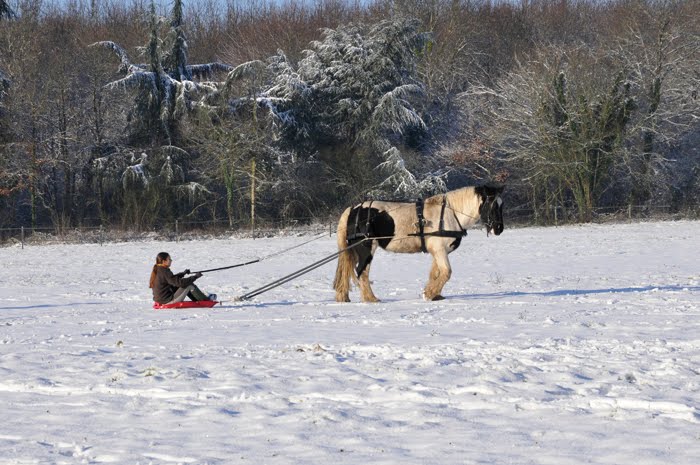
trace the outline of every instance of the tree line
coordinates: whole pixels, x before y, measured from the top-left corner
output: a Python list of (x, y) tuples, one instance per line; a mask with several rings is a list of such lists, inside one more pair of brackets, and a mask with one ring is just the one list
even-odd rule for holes
[(478, 0), (326, 0), (321, 2), (254, 0), (239, 2), (174, 0), (163, 5), (148, 1), (84, 1), (0, 0), (0, 227), (51, 226), (63, 228), (98, 225), (142, 230), (180, 221), (227, 221), (231, 226), (253, 219), (318, 218), (337, 213), (344, 206), (369, 198), (413, 199), (472, 183), (505, 182), (509, 209), (521, 210), (545, 223), (554, 221), (559, 210), (571, 211), (578, 221), (591, 221), (600, 207), (667, 206), (678, 213), (694, 210), (700, 205), (700, 18), (697, 0), (526, 0), (521, 2)]

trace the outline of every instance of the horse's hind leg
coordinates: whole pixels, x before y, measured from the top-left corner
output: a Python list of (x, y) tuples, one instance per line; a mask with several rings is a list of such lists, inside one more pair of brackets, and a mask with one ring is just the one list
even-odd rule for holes
[(451, 267), (446, 252), (440, 251), (433, 254), (433, 262), (429, 276), (429, 279), (423, 294), (425, 300), (441, 300), (445, 298), (441, 294), (444, 286), (451, 276)]
[(376, 247), (376, 241), (373, 241), (372, 248), (366, 266), (359, 276), (359, 286), (361, 294), (361, 300), (364, 302), (379, 302), (379, 299), (375, 296), (371, 287), (369, 279), (369, 275), (371, 264)]

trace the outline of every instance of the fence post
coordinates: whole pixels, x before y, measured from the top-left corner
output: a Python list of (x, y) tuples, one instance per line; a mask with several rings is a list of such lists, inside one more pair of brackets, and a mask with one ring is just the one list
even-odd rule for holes
[(21, 247), (23, 250), (24, 246), (24, 242), (25, 236), (24, 226), (22, 226), (21, 229)]
[(99, 231), (99, 236), (100, 246), (103, 246), (103, 242), (104, 242), (103, 238), (104, 230), (102, 225), (101, 224)]
[(176, 238), (176, 242), (179, 243), (179, 221), (177, 218), (175, 221), (175, 228)]

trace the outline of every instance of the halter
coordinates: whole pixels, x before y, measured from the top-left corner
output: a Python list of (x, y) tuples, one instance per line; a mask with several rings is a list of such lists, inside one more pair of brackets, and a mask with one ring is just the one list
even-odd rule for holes
[[(482, 205), (480, 209), (488, 205), (489, 211), (488, 210), (487, 220), (483, 223), (486, 227), (488, 236), (490, 230), (494, 229), (494, 223), (491, 218), (491, 210), (498, 197), (497, 193), (496, 195), (491, 196), (487, 196)], [(490, 201), (489, 203), (489, 199), (491, 199)]]
[[(481, 212), (481, 208), (487, 205), (492, 208), (493, 204), (498, 198), (498, 194), (490, 196), (487, 196), (483, 203), (479, 207), (479, 216), (470, 215), (449, 205), (446, 207), (453, 211), (454, 216), (461, 229), (464, 230), (458, 217), (455, 213), (459, 213), (467, 217), (478, 221), (482, 219)], [(487, 235), (489, 230), (493, 228), (493, 223), (491, 220), (490, 215), (487, 215), (487, 221), (483, 221), (483, 223), (487, 229)], [(445, 199), (443, 199), (443, 210), (444, 206)], [(442, 212), (441, 214), (441, 220), (442, 218)]]

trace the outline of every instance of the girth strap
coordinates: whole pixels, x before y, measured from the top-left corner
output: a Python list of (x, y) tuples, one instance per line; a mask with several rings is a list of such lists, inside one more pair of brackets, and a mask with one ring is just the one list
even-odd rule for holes
[(444, 231), (444, 214), (446, 206), (446, 195), (443, 195), (443, 199), (441, 209), (439, 225), (439, 231)]
[(370, 232), (370, 231), (372, 215), (371, 207), (372, 207), (373, 200), (370, 200), (369, 205), (365, 208), (367, 208), (367, 216), (365, 228), (365, 232), (368, 236)]
[(416, 213), (417, 215), (419, 232), (418, 235), (421, 241), (421, 252), (427, 253), (427, 248), (426, 248), (424, 228), (425, 226), (425, 221), (423, 212), (424, 208), (424, 199), (419, 199), (415, 201), (416, 209)]

